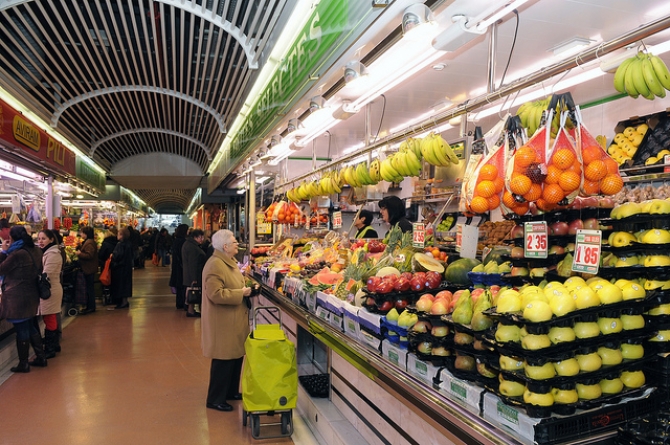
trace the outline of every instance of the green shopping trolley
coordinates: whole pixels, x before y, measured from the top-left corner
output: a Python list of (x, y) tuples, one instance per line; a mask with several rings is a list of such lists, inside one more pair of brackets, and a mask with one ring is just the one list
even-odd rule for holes
[[(243, 410), (243, 427), (249, 421), (253, 438), (259, 440), (261, 427), (274, 426), (281, 426), (280, 434), (268, 435), (261, 438), (287, 437), (293, 433), (292, 410), (296, 407), (298, 379), (295, 346), (291, 341), (287, 339), (282, 329), (281, 314), (279, 308), (272, 306), (260, 306), (253, 309), (253, 328), (245, 343), (246, 362), (244, 368), (242, 379)], [(257, 317), (261, 311), (278, 313), (279, 324), (257, 324)], [(273, 416), (279, 413), (281, 422), (260, 424), (260, 415)]]

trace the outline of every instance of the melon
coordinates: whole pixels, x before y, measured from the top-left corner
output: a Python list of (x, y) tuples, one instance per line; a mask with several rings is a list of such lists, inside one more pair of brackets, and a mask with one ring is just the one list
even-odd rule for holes
[(319, 284), (332, 286), (343, 280), (343, 276), (338, 273), (329, 272), (331, 273), (320, 273), (314, 276), (318, 279)]
[(399, 277), (401, 274), (399, 270), (394, 267), (388, 266), (384, 267), (382, 267), (376, 274), (377, 277), (383, 277), (389, 275), (395, 275)]
[(313, 286), (319, 286), (320, 284), (319, 280), (318, 279), (318, 275), (315, 275), (309, 279), (308, 282), (310, 284)]
[(423, 253), (414, 253), (413, 260), (414, 270), (418, 272), (424, 272), (433, 271), (441, 274), (445, 271), (443, 264), (439, 261), (434, 258)]
[(481, 264), (481, 262), (475, 259), (461, 258), (448, 265), (448, 266), (445, 272), (445, 277), (448, 282), (453, 284), (467, 286), (471, 284), (471, 282), (467, 274), (469, 272), (477, 265)]

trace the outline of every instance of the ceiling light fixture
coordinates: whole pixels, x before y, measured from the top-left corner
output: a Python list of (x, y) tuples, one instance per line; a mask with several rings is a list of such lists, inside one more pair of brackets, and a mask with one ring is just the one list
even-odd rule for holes
[(323, 134), (338, 123), (341, 121), (332, 115), (332, 111), (328, 108), (324, 108), (314, 112), (305, 119), (305, 128), (307, 129), (307, 133), (303, 136), (299, 138), (296, 138), (294, 145), (300, 148), (304, 147), (315, 138)]
[(596, 41), (591, 39), (580, 37), (574, 37), (561, 43), (550, 49), (548, 51), (552, 52), (556, 56), (566, 56), (570, 54), (574, 54), (589, 46)]
[(363, 76), (367, 75), (366, 66), (359, 61), (355, 60), (347, 63), (344, 69), (344, 77), (345, 83), (349, 86), (355, 81), (360, 80)]
[(413, 33), (423, 25), (432, 22), (432, 13), (429, 7), (422, 3), (416, 3), (406, 8), (403, 13), (402, 20), (402, 29), (404, 37), (411, 32)]
[(473, 27), (478, 32), (482, 32), (486, 30), (488, 26), (496, 22), (501, 19), (514, 10), (518, 8), (529, 0), (513, 0), (507, 4), (502, 8), (496, 12), (492, 14), (487, 18), (483, 19), (476, 18), (472, 21), (477, 24)]

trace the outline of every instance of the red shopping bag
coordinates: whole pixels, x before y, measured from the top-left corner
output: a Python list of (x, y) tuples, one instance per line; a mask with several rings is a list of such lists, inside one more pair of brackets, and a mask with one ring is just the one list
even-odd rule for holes
[(105, 265), (100, 275), (100, 281), (104, 286), (108, 286), (111, 285), (111, 260), (112, 258), (110, 254), (110, 257), (106, 260)]

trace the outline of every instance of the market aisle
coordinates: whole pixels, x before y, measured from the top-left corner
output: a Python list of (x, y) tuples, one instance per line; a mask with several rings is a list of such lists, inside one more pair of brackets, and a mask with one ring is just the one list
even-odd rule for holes
[(254, 443), (309, 444), (316, 443), (294, 410), (296, 429), (292, 440), (288, 438), (258, 441), (251, 438), (250, 429), (242, 426), (242, 402), (231, 402), (237, 409), (230, 414), (204, 408), (210, 361), (202, 356), (200, 346), (200, 319), (187, 318), (184, 311), (174, 309), (174, 297), (168, 288), (169, 268), (157, 268), (147, 262), (148, 267), (134, 272), (134, 296), (130, 303), (130, 309), (109, 311), (99, 305), (96, 313), (77, 317), (64, 330), (63, 351), (57, 358), (50, 360), (47, 368), (32, 368), (30, 374), (13, 374), (0, 387), (0, 444), (48, 443), (52, 445), (102, 444), (106, 445), (147, 444), (249, 444)]

